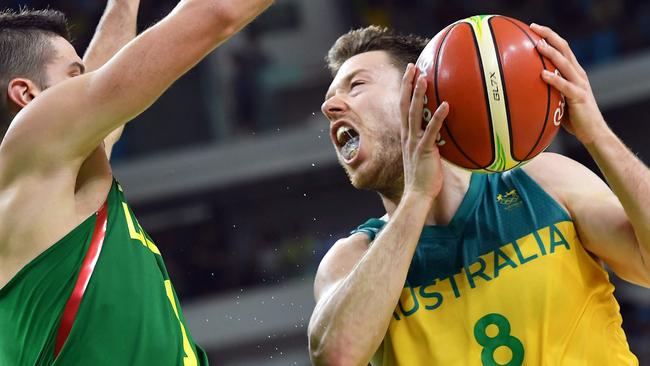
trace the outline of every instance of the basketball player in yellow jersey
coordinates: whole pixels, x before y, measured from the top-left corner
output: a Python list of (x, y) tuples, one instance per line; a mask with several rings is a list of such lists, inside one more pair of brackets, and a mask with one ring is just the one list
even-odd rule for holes
[(546, 40), (537, 44), (538, 51), (552, 60), (562, 76), (544, 72), (540, 77), (566, 96), (568, 118), (564, 125), (587, 149), (607, 179), (609, 187), (587, 168), (561, 155), (545, 153), (519, 169), (501, 174), (472, 174), (441, 161), (435, 139), (449, 110), (466, 106), (441, 104), (424, 131), (421, 127), (426, 81), (416, 75), (413, 64), (428, 40), (413, 36), (398, 36), (386, 29), (372, 26), (342, 35), (327, 56), (334, 78), (321, 109), (330, 122), (331, 136), (341, 164), (355, 187), (378, 192), (387, 215), (367, 221), (346, 238), (337, 241), (321, 262), (315, 281), (316, 306), (309, 325), (310, 354), (315, 365), (469, 365), (634, 365), (639, 363), (630, 351), (621, 326), (619, 308), (602, 261), (623, 279), (645, 287), (650, 287), (650, 170), (611, 132), (597, 106), (587, 76), (564, 39), (546, 27), (532, 25), (532, 29)]

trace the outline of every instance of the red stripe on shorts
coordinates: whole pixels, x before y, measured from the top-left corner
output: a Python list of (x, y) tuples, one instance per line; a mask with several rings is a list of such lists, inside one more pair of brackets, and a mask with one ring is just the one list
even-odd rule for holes
[(54, 354), (55, 359), (58, 356), (64, 344), (68, 337), (78, 311), (79, 306), (84, 294), (96, 264), (103, 245), (106, 231), (107, 217), (107, 202), (105, 202), (97, 213), (97, 220), (88, 250), (82, 264), (77, 281), (71, 295), (66, 304), (63, 313), (57, 335)]

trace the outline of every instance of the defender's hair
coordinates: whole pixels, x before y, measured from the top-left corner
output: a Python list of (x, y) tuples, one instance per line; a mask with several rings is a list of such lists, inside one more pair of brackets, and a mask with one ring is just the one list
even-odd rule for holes
[(13, 78), (22, 77), (31, 80), (42, 88), (46, 82), (45, 65), (56, 55), (51, 43), (51, 38), (58, 35), (70, 41), (70, 37), (66, 17), (62, 12), (53, 10), (31, 10), (23, 8), (18, 11), (8, 9), (0, 11), (0, 137), (3, 137), (13, 117), (9, 111), (7, 91), (8, 84)]
[(407, 35), (398, 34), (389, 28), (372, 25), (364, 28), (352, 30), (338, 38), (338, 39), (329, 51), (325, 59), (329, 69), (333, 76), (337, 73), (342, 64), (351, 57), (366, 52), (380, 50), (385, 51), (389, 54), (395, 65), (401, 69), (405, 69), (408, 63), (415, 63), (420, 54), (430, 39), (411, 34)]

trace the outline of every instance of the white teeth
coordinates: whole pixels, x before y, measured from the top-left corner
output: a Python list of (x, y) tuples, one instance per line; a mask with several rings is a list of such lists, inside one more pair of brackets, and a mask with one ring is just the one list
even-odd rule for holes
[(340, 144), (343, 144), (344, 142), (343, 136), (351, 130), (352, 130), (351, 127), (346, 126), (342, 126), (337, 130), (336, 134), (337, 140)]

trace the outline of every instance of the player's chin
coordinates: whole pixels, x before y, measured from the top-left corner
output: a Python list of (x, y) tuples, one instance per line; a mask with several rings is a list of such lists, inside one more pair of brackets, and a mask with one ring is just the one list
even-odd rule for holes
[(348, 173), (348, 176), (353, 187), (354, 187), (359, 190), (364, 190), (368, 188), (364, 181), (361, 179), (359, 179), (358, 175), (356, 175)]
[(344, 170), (351, 184), (357, 189), (364, 189), (363, 183), (363, 179), (359, 173), (358, 169), (354, 168), (344, 162), (346, 161), (339, 157), (339, 163)]
[(345, 167), (346, 171), (351, 183), (356, 189), (363, 190), (374, 190), (376, 185), (375, 179), (376, 175), (362, 169), (353, 169), (349, 167)]
[(344, 159), (339, 155), (338, 157), (339, 163), (344, 169), (353, 187), (360, 190), (374, 190), (379, 176), (378, 171), (379, 167), (370, 159), (362, 159), (357, 155), (352, 163)]

